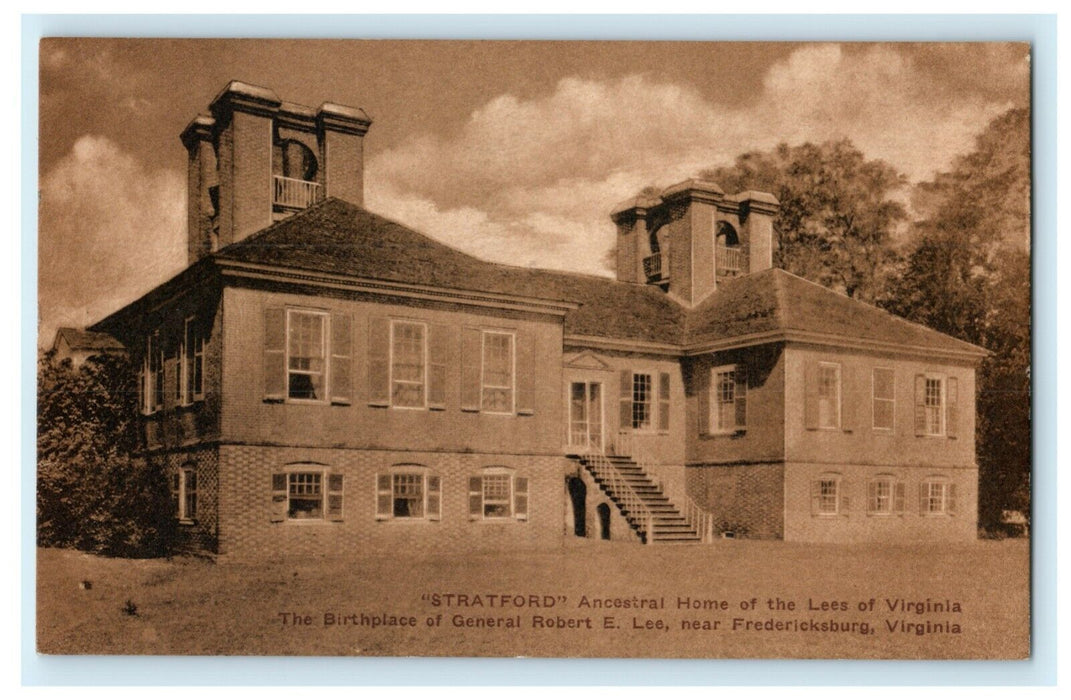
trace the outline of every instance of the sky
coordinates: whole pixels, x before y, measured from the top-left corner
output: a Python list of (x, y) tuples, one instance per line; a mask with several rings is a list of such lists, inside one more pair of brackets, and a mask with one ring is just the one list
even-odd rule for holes
[(884, 159), (914, 182), (926, 181), (972, 147), (974, 138), (992, 118), (1013, 107), (1029, 105), (1029, 47), (1023, 43), (885, 44), (677, 42), (476, 42), (46, 39), (40, 44), (39, 209), (39, 345), (48, 346), (57, 326), (91, 324), (181, 271), (186, 263), (186, 153), (177, 136), (231, 79), (269, 87), (284, 100), (315, 106), (328, 101), (363, 108), (374, 120), (366, 140), (365, 207), (485, 259), (508, 263), (607, 275), (606, 254), (615, 241), (609, 210), (647, 185), (669, 186), (747, 151), (848, 137), (867, 157)]

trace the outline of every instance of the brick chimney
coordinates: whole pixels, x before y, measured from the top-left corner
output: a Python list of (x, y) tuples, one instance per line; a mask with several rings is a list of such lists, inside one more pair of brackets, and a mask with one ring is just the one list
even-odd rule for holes
[(690, 307), (698, 304), (726, 280), (772, 267), (773, 220), (779, 208), (778, 200), (768, 193), (749, 191), (727, 196), (715, 182), (693, 179), (670, 186), (655, 197), (638, 197), (619, 204), (610, 214), (617, 228), (617, 278), (621, 281), (656, 285)]
[(188, 258), (190, 263), (332, 195), (359, 205), (363, 204), (363, 138), (372, 122), (363, 110), (327, 102), (317, 109), (282, 101), (272, 90), (232, 80), (211, 103), (208, 114), (198, 115), (180, 135), (188, 153)]

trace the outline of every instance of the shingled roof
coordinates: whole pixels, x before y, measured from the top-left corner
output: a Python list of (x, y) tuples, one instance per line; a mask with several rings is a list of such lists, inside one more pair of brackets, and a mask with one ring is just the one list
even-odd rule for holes
[(61, 327), (57, 329), (53, 347), (61, 337), (73, 351), (100, 351), (104, 352), (125, 350), (124, 346), (112, 336), (106, 333), (90, 331), (71, 327)]
[(579, 304), (579, 308), (566, 314), (564, 333), (674, 344), (679, 344), (683, 338), (685, 309), (655, 288), (587, 275), (518, 267), (488, 262), (462, 252), (390, 220), (339, 199), (331, 198), (217, 252), (213, 258), (354, 276), (360, 278), (426, 285), (455, 290), (498, 293)]
[(794, 332), (979, 356), (985, 352), (981, 348), (910, 322), (776, 268), (770, 269), (721, 283), (717, 291), (690, 311), (656, 288), (587, 275), (518, 267), (485, 261), (445, 245), (407, 227), (342, 200), (330, 198), (214, 254), (213, 259), (267, 265), (463, 291), (488, 292), (578, 304), (565, 315), (565, 334), (693, 347), (749, 336), (785, 338)]
[(687, 319), (686, 345), (699, 345), (748, 336), (760, 336), (772, 333), (788, 335), (794, 332), (843, 338), (847, 341), (863, 341), (983, 356), (986, 351), (979, 347), (898, 317), (881, 309), (851, 298), (778, 268), (771, 268), (720, 284), (717, 291), (690, 312)]

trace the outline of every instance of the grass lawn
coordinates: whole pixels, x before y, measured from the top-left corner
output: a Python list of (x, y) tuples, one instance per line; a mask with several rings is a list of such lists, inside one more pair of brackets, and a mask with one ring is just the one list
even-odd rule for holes
[[(290, 559), (256, 563), (214, 562), (202, 559), (144, 560), (109, 559), (69, 550), (41, 549), (37, 560), (38, 651), (53, 654), (433, 655), (448, 656), (911, 658), (1025, 658), (1029, 652), (1029, 544), (1027, 540), (984, 541), (951, 545), (821, 545), (737, 540), (706, 546), (651, 547), (609, 542), (572, 542), (561, 552), (406, 558)], [(958, 605), (961, 611), (891, 611), (885, 599)], [(393, 618), (394, 625), (323, 624), (326, 613), (344, 616)], [(650, 598), (665, 608), (582, 608), (583, 596), (620, 605)], [(799, 629), (801, 625), (833, 623), (856, 630), (843, 632)], [(681, 599), (705, 601), (706, 609), (679, 609)], [(489, 620), (520, 622), (518, 628), (485, 626)], [(469, 596), (465, 606), (445, 593)], [(875, 598), (874, 610), (858, 610)], [(870, 633), (859, 633), (861, 622), (870, 626)], [(754, 629), (755, 624), (783, 629)]]

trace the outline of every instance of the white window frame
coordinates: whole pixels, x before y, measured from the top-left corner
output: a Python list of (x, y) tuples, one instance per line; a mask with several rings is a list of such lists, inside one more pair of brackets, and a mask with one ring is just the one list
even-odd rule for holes
[[(710, 406), (709, 427), (711, 434), (721, 435), (732, 434), (738, 431), (736, 423), (736, 380), (737, 364), (729, 364), (711, 368), (711, 375), (709, 405)], [(722, 401), (722, 377), (726, 375), (730, 375), (730, 398), (726, 401)], [(730, 414), (732, 418), (730, 425), (721, 425), (722, 416), (721, 409), (723, 404), (731, 405)]]
[[(516, 334), (512, 331), (489, 329), (481, 329), (481, 366), (480, 389), (480, 409), (482, 413), (493, 415), (514, 415), (516, 411), (516, 364), (517, 360), (516, 345)], [(488, 383), (487, 376), (487, 359), (486, 354), (487, 338), (492, 335), (509, 337), (510, 363), (510, 379), (508, 385), (496, 385)], [(485, 398), (487, 390), (508, 390), (510, 394), (510, 406), (508, 411), (493, 411), (485, 408)]]
[[(925, 517), (939, 517), (951, 515), (949, 504), (950, 481), (947, 477), (939, 476), (932, 476), (925, 479), (921, 482), (922, 488), (926, 489), (926, 508), (919, 514)], [(940, 488), (940, 494), (936, 497), (938, 500), (937, 509), (933, 507), (935, 497), (933, 488), (939, 486)]]
[[(816, 515), (820, 517), (836, 516), (841, 514), (841, 509), (842, 489), (841, 491), (842, 480), (840, 476), (829, 474), (821, 474), (814, 480), (819, 483), (819, 503)], [(826, 499), (832, 497), (833, 507), (831, 511), (826, 508)], [(832, 495), (825, 493), (826, 484), (832, 484)]]
[[(327, 506), (328, 475), (327, 470), (307, 469), (295, 466), (295, 468), (286, 470), (287, 522), (326, 522)], [(292, 486), (291, 479), (301, 476), (315, 476), (319, 477), (320, 512), (318, 517), (303, 517), (296, 518), (291, 516), (291, 509), (290, 505), (294, 495), (291, 490)]]
[[(632, 371), (632, 414), (630, 422), (633, 432), (648, 433), (657, 432), (656, 414), (657, 406), (655, 396), (657, 389), (655, 378), (659, 373), (652, 371)], [(637, 401), (637, 385), (640, 377), (647, 377), (647, 385), (646, 402)], [(636, 421), (637, 413), (636, 407), (641, 404), (646, 405), (646, 423), (638, 425)]]
[(164, 374), (165, 360), (159, 333), (158, 331), (147, 334), (142, 373), (142, 402), (141, 411), (143, 415), (151, 415), (160, 411), (164, 408), (164, 395), (167, 389), (165, 385)]
[[(330, 341), (330, 314), (326, 311), (315, 309), (286, 307), (285, 311), (284, 364), (285, 369), (284, 388), (286, 402), (290, 403), (311, 404), (324, 404), (329, 403), (330, 389), (328, 383), (330, 375), (329, 366), (331, 356)], [(291, 319), (293, 315), (319, 316), (321, 323), (321, 346), (323, 365), (322, 373), (300, 370), (294, 370), (290, 368), (291, 352)], [(295, 397), (291, 396), (290, 389), (291, 374), (306, 375), (311, 376), (317, 374), (322, 374), (321, 388), (323, 397), (314, 399)]]
[[(180, 523), (185, 524), (196, 523), (198, 494), (196, 468), (190, 464), (179, 468), (175, 475), (176, 479), (175, 497), (177, 502), (176, 516)], [(191, 496), (193, 501), (193, 508), (188, 507)]]
[[(872, 371), (872, 429), (884, 433), (894, 433), (896, 422), (896, 402), (895, 369), (888, 367), (875, 367)], [(890, 385), (892, 389), (892, 397), (879, 397), (877, 394), (877, 376), (878, 372), (888, 372), (891, 376), (891, 380)], [(881, 426), (877, 425), (877, 412), (876, 408), (879, 402), (889, 404), (892, 418), (892, 424), (888, 426)]]
[[(196, 402), (204, 400), (204, 348), (205, 342), (202, 331), (196, 324), (196, 316), (190, 316), (185, 318), (179, 362), (180, 402), (181, 406), (189, 406)], [(199, 384), (194, 385), (191, 393), (191, 374), (199, 362), (201, 368)], [(191, 334), (191, 325), (193, 333), (193, 345), (192, 352), (188, 345)]]
[[(375, 475), (376, 481), (374, 492), (376, 500), (374, 512), (376, 520), (398, 522), (436, 522), (441, 520), (443, 493), (443, 480), (441, 476), (426, 466), (417, 464), (394, 465), (386, 470), (379, 472)], [(401, 516), (395, 515), (395, 500), (398, 496), (396, 478), (401, 476), (420, 477), (421, 499), (421, 516)], [(439, 505), (438, 512), (433, 514), (429, 511), (430, 479), (438, 479), (438, 489)], [(386, 493), (390, 494), (390, 514), (380, 514), (378, 507), (378, 498)], [(381, 476), (387, 476), (389, 480), (389, 491), (380, 490), (379, 480)]]
[[(867, 481), (866, 508), (866, 515), (884, 517), (891, 516), (897, 513), (896, 504), (896, 492), (899, 481), (896, 477), (886, 474), (881, 474)], [(877, 502), (871, 499), (871, 487), (879, 488), (883, 486), (887, 487), (888, 491), (886, 498), (887, 503), (882, 507), (880, 494), (876, 494)]]
[[(429, 372), (429, 329), (427, 323), (409, 319), (390, 319), (389, 357), (389, 400), (392, 408), (411, 410), (426, 410), (428, 406)], [(395, 331), (398, 326), (412, 326), (421, 328), (422, 377), (420, 381), (395, 379)], [(413, 386), (420, 386), (422, 400), (420, 405), (410, 405), (395, 403), (395, 383)]]
[[(924, 373), (924, 393), (923, 402), (925, 413), (925, 437), (945, 437), (947, 433), (946, 415), (947, 411), (947, 376), (943, 374), (931, 373)], [(935, 382), (939, 391), (938, 404), (934, 407), (929, 403), (930, 397), (930, 382)], [(937, 432), (931, 431), (931, 411), (936, 407), (938, 426)]]
[[(839, 430), (843, 422), (842, 408), (842, 396), (843, 392), (842, 381), (842, 368), (840, 363), (828, 362), (819, 362), (817, 380), (818, 386), (814, 389), (817, 393), (818, 429), (823, 430)], [(822, 416), (821, 407), (823, 399), (822, 390), (822, 374), (824, 369), (834, 369), (836, 378), (836, 395), (834, 403), (834, 408), (836, 412), (836, 419), (833, 425), (829, 425), (823, 424), (821, 418)]]
[[(525, 522), (529, 519), (530, 505), (530, 478), (528, 482), (528, 490), (524, 493), (528, 500), (528, 510), (522, 515), (518, 515), (515, 508), (517, 495), (516, 482), (518, 475), (516, 470), (506, 467), (487, 467), (469, 478), (478, 478), (480, 482), (480, 488), (478, 492), (472, 491), (470, 486), (469, 499), (478, 494), (480, 499), (479, 516), (473, 516), (470, 511), (470, 519), (489, 522)], [(489, 478), (506, 478), (508, 482), (508, 494), (505, 500), (509, 514), (500, 516), (487, 516), (487, 479)]]

